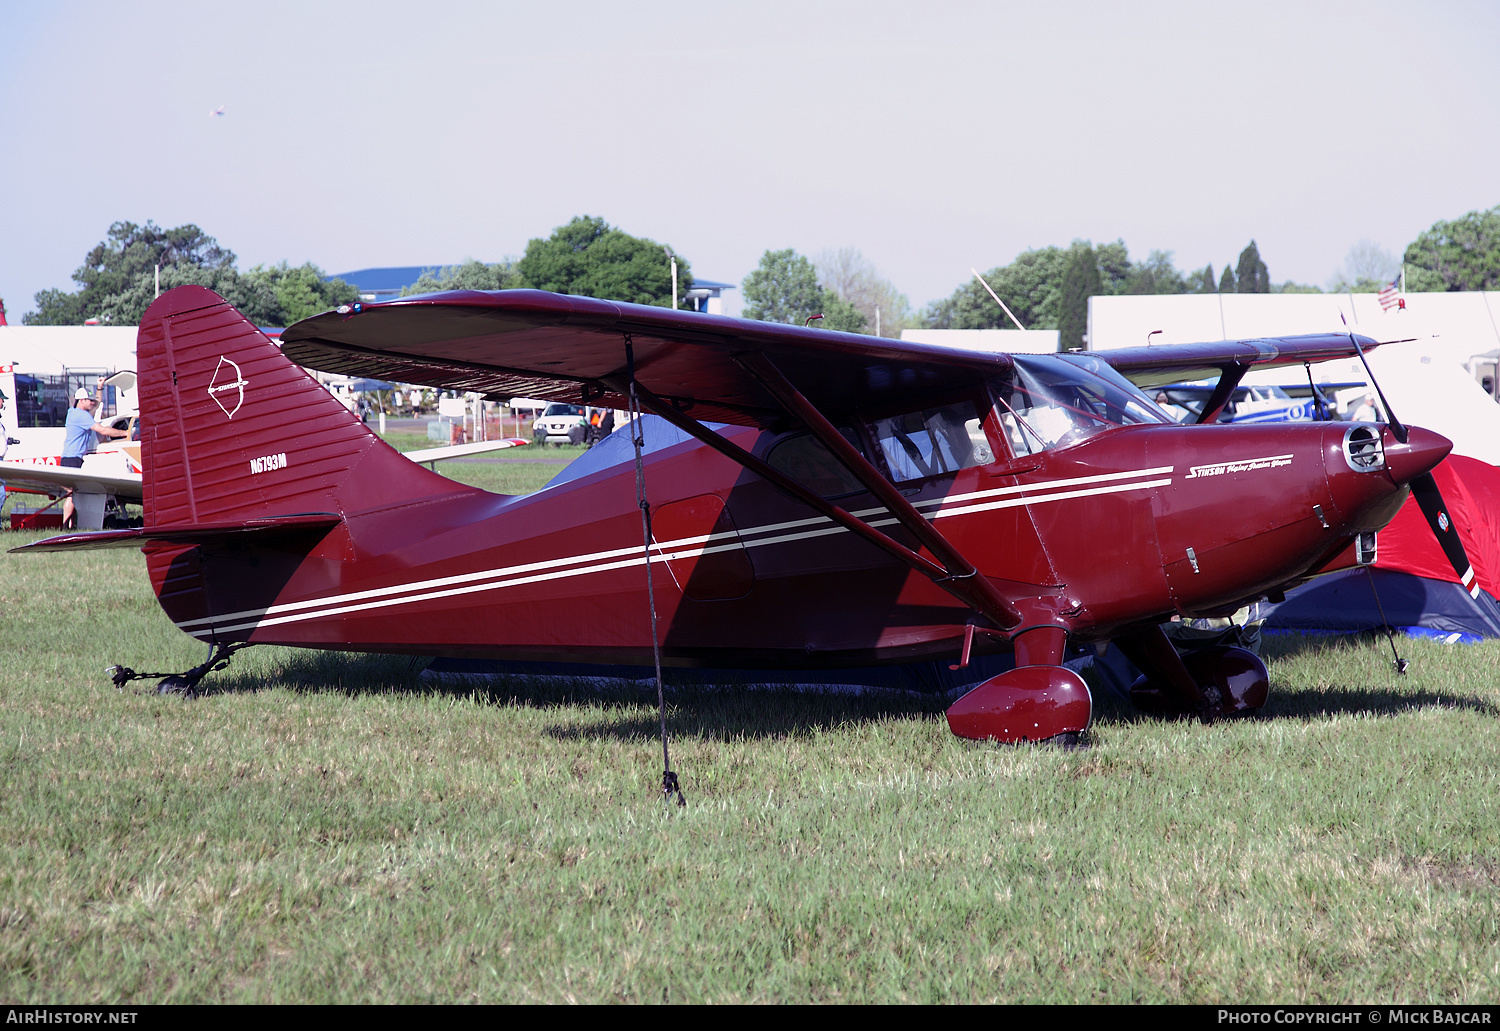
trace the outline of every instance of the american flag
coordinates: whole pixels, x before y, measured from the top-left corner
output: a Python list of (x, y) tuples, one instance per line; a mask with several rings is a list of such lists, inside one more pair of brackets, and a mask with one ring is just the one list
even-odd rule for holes
[(1378, 299), (1383, 311), (1388, 310), (1394, 306), (1405, 307), (1401, 304), (1399, 296), (1401, 275), (1399, 275), (1379, 291)]

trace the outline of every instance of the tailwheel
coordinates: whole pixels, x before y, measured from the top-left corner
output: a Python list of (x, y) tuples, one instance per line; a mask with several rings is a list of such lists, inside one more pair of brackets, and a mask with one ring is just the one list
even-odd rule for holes
[(1087, 685), (1077, 673), (1059, 666), (1033, 665), (1013, 669), (984, 682), (956, 701), (946, 712), (951, 731), (957, 736), (978, 740), (996, 740), (1008, 743), (1052, 741), (1065, 747), (1076, 747), (1090, 720), (1092, 703)]
[(1269, 695), (1269, 675), (1264, 663), (1251, 651), (1239, 647), (1215, 646), (1182, 655), (1181, 663), (1201, 692), (1207, 704), (1195, 709), (1186, 708), (1179, 700), (1181, 693), (1150, 673), (1144, 674), (1131, 686), (1130, 694), (1133, 704), (1142, 711), (1154, 715), (1199, 715), (1206, 721), (1250, 715), (1265, 705)]

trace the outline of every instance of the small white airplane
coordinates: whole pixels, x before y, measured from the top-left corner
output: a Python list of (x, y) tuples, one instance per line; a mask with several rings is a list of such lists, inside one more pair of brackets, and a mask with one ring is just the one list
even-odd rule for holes
[(136, 441), (130, 450), (118, 447), (86, 456), (82, 468), (69, 468), (56, 463), (56, 458), (32, 461), (0, 462), (0, 480), (8, 489), (43, 494), (55, 499), (65, 498), (72, 491), (79, 530), (125, 527), (124, 504), (142, 504), (143, 494), (143, 478), (139, 458), (140, 445)]
[[(140, 441), (133, 440), (135, 415), (121, 414), (100, 423), (128, 431), (126, 437), (101, 444), (95, 452), (85, 457), (82, 468), (62, 467), (59, 455), (20, 461), (0, 461), (0, 480), (9, 489), (42, 494), (59, 501), (72, 492), (79, 530), (116, 529), (133, 525), (125, 506), (142, 504), (144, 495), (143, 480), (144, 467)], [(405, 452), (407, 459), (434, 468), (437, 461), (471, 456), (530, 443), (525, 438), (502, 438)], [(133, 388), (134, 373), (118, 373), (108, 383)]]

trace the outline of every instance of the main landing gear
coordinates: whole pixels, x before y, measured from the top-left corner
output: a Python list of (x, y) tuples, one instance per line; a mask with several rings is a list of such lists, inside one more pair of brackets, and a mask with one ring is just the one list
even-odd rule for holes
[(1008, 743), (1035, 742), (1057, 739), (1071, 745), (1088, 726), (1093, 705), (1088, 686), (1078, 674), (1061, 666), (1067, 631), (1060, 627), (1046, 626), (1027, 629), (1014, 637), (1017, 667), (980, 684), (955, 702), (946, 712), (951, 731), (957, 736), (979, 740), (992, 739)]
[[(1042, 627), (1025, 630), (1014, 638), (1017, 667), (980, 684), (946, 710), (951, 731), (959, 737), (1015, 743), (1057, 740), (1064, 744), (1074, 743), (1091, 720), (1092, 702), (1088, 687), (1080, 675), (1060, 665), (1067, 633), (1060, 627)], [(1215, 646), (1180, 655), (1158, 625), (1115, 639), (1115, 643), (1136, 666), (1146, 671), (1130, 688), (1131, 701), (1145, 713), (1162, 716), (1195, 716), (1206, 722), (1250, 714), (1265, 705), (1269, 694), (1269, 673), (1260, 658), (1245, 648)]]
[(1116, 638), (1114, 643), (1144, 673), (1130, 688), (1131, 701), (1141, 711), (1159, 716), (1192, 715), (1208, 721), (1246, 715), (1264, 706), (1269, 696), (1269, 674), (1263, 662), (1252, 652), (1240, 647), (1212, 646), (1180, 655), (1159, 625), (1133, 634)]

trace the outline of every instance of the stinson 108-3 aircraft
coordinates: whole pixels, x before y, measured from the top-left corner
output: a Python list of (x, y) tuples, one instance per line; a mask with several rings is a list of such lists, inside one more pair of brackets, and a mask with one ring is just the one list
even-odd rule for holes
[[(1251, 652), (1219, 647), (1180, 657), (1159, 626), (1173, 615), (1218, 616), (1323, 572), (1372, 561), (1374, 536), (1451, 446), (1434, 432), (1390, 424), (1176, 425), (1136, 386), (1219, 376), (1202, 416), (1211, 422), (1247, 369), (1346, 357), (1375, 342), (1341, 334), (1038, 356), (990, 354), (526, 290), (434, 294), (324, 313), (286, 329), (279, 348), (211, 290), (186, 285), (161, 295), (140, 322), (137, 359), (147, 450), (144, 527), (53, 537), (31, 548), (142, 547), (161, 607), (182, 631), (227, 652), (251, 642), (345, 650), (548, 661), (684, 665), (744, 669), (860, 666), (1013, 651), (1016, 668), (985, 681), (949, 709), (950, 728), (964, 737), (1035, 741), (1083, 731), (1092, 711), (1086, 683), (1062, 664), (1068, 642), (1115, 642), (1145, 673), (1133, 696), (1146, 708), (1216, 718), (1265, 703), (1267, 671)], [(349, 375), (652, 412), (642, 448), (596, 447), (544, 490), (506, 497), (456, 483), (401, 458), (298, 365)], [(1430, 516), (1454, 541), (1438, 497)]]

